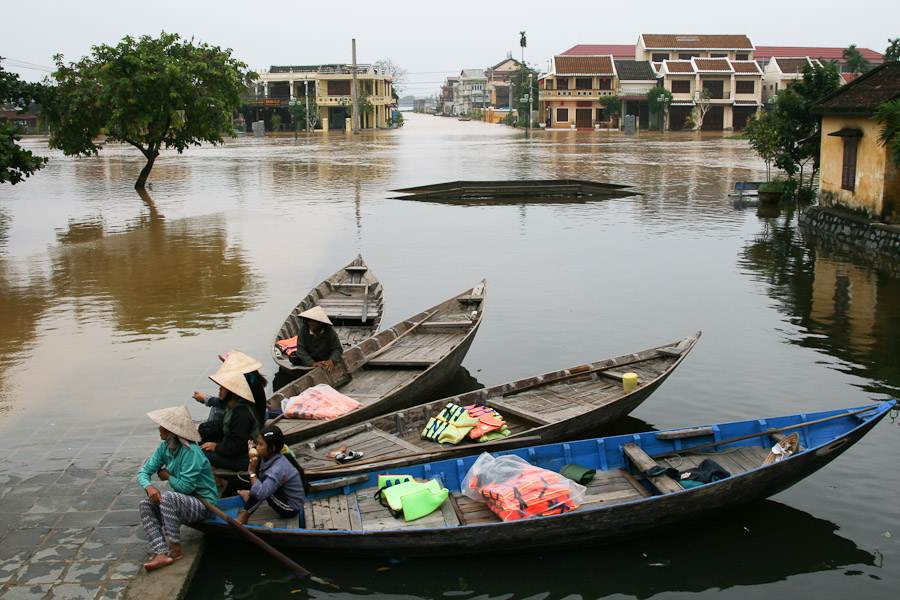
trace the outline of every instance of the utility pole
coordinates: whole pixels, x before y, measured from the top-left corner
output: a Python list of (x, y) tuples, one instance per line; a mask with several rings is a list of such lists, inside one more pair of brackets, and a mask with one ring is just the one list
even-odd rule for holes
[(306, 130), (308, 133), (310, 129), (309, 120), (309, 108), (308, 87), (308, 77), (304, 80), (305, 94), (305, 99), (306, 109), (305, 113), (306, 117)]
[(529, 77), (528, 104), (529, 105), (527, 127), (527, 133), (530, 134), (530, 130), (532, 125), (532, 110), (533, 88), (533, 73), (530, 73)]
[(359, 134), (359, 118), (357, 70), (356, 55), (356, 44), (355, 37), (352, 41), (352, 105), (352, 130), (354, 134)]

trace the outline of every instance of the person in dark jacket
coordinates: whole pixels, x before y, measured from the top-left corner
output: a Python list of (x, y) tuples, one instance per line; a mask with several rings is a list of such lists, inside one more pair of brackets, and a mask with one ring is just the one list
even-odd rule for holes
[(210, 379), (221, 386), (219, 395), (226, 407), (222, 425), (222, 439), (215, 441), (206, 441), (200, 445), (213, 467), (239, 471), (246, 470), (249, 459), (247, 452), (248, 442), (256, 439), (262, 425), (253, 402), (253, 394), (243, 372), (226, 370), (231, 366), (228, 359)]
[(298, 333), (297, 348), (296, 352), (290, 356), (291, 362), (305, 367), (323, 367), (330, 373), (341, 359), (343, 351), (339, 337), (333, 328), (332, 323), (323, 309), (318, 305), (298, 315), (303, 322)]
[(246, 507), (237, 517), (237, 522), (246, 524), (250, 516), (265, 501), (283, 518), (299, 517), (300, 527), (305, 527), (304, 510), (305, 498), (309, 488), (303, 470), (290, 454), (282, 453), (284, 445), (283, 432), (276, 426), (266, 426), (261, 431), (255, 447), (258, 456), (253, 456), (252, 449), (248, 468), (251, 484), (250, 490), (239, 490), (239, 494), (244, 500)]
[[(237, 350), (233, 350), (223, 355), (218, 355), (223, 364), (222, 370), (237, 371), (244, 374), (253, 396), (253, 401), (259, 424), (265, 423), (267, 407), (266, 391), (267, 380), (261, 373), (262, 363), (246, 354)], [(226, 408), (224, 401), (218, 396), (206, 396), (195, 390), (192, 397), (198, 402), (210, 407), (210, 411), (206, 422), (201, 424), (199, 428), (203, 441), (217, 441), (221, 436), (221, 424), (216, 421), (223, 421)]]

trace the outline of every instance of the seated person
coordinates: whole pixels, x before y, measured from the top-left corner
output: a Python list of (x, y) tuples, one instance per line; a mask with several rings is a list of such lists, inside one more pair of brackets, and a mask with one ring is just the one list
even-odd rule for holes
[[(141, 522), (154, 555), (152, 559), (143, 565), (146, 570), (159, 569), (181, 559), (180, 530), (181, 525), (206, 518), (209, 514), (202, 501), (190, 494), (196, 494), (213, 504), (217, 502), (218, 496), (214, 478), (209, 463), (197, 443), (200, 438), (187, 407), (181, 406), (148, 412), (148, 416), (159, 425), (159, 434), (162, 441), (150, 459), (143, 465), (136, 478), (147, 494), (147, 498), (141, 500), (139, 506)], [(161, 493), (152, 485), (150, 478), (154, 473), (174, 490)]]
[(246, 510), (241, 512), (236, 519), (239, 523), (246, 524), (250, 516), (265, 500), (281, 517), (290, 518), (299, 515), (300, 527), (305, 527), (304, 510), (305, 498), (309, 488), (304, 472), (291, 455), (282, 452), (284, 445), (283, 432), (276, 426), (268, 426), (262, 429), (257, 441), (256, 448), (258, 455), (250, 459), (248, 470), (251, 482), (251, 489), (238, 492), (245, 502)]
[(237, 371), (227, 371), (228, 360), (209, 378), (220, 385), (219, 397), (226, 406), (222, 426), (221, 438), (202, 442), (201, 447), (213, 467), (238, 471), (246, 470), (248, 463), (247, 447), (248, 441), (256, 440), (261, 424), (253, 399), (253, 394), (244, 375)]
[[(267, 380), (258, 370), (263, 367), (261, 362), (237, 350), (233, 350), (223, 355), (218, 355), (219, 359), (223, 362), (222, 369), (240, 372), (244, 374), (252, 393), (256, 412), (260, 423), (265, 423), (267, 407), (266, 391)], [(219, 396), (206, 396), (195, 390), (192, 396), (196, 401), (206, 405), (210, 410), (206, 422), (211, 423), (224, 420), (226, 405)], [(215, 434), (216, 428), (205, 427), (201, 424), (200, 431), (203, 441), (211, 441), (222, 434)]]
[(330, 373), (333, 369), (335, 364), (341, 360), (343, 351), (340, 340), (324, 310), (318, 305), (298, 315), (303, 322), (298, 333), (297, 348), (296, 352), (289, 357), (292, 363), (308, 367), (323, 367)]

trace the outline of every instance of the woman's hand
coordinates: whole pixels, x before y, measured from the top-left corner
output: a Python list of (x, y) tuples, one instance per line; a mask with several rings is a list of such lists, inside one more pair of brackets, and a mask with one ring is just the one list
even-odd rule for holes
[(201, 444), (200, 448), (203, 450), (208, 451), (215, 451), (216, 449), (217, 443), (215, 442), (206, 442), (202, 444)]
[(197, 402), (201, 403), (205, 403), (205, 396), (199, 392), (195, 391), (192, 396)]
[(254, 457), (249, 460), (248, 471), (249, 474), (256, 474), (258, 468), (259, 462), (258, 457)]
[(161, 500), (161, 496), (160, 493), (154, 486), (150, 485), (145, 488), (147, 494), (150, 501), (156, 504), (160, 504)]

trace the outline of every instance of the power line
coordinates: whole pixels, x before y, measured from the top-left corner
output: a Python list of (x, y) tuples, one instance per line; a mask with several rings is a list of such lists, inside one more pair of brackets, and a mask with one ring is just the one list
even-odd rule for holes
[(14, 59), (4, 57), (2, 62), (12, 67), (28, 69), (42, 71), (51, 73), (55, 70), (51, 67)]

